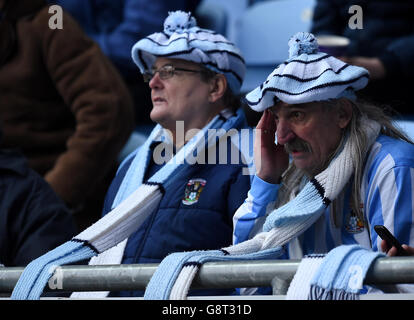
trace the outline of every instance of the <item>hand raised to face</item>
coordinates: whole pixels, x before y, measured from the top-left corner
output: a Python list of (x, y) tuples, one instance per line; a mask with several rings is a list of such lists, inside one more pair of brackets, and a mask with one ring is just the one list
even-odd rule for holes
[(256, 127), (256, 135), (254, 147), (254, 160), (256, 168), (256, 175), (264, 181), (275, 184), (280, 182), (281, 176), (288, 166), (289, 162), (289, 156), (285, 151), (283, 146), (279, 145), (276, 145), (275, 140), (276, 129), (277, 129), (275, 117), (269, 109), (266, 109), (263, 114)]

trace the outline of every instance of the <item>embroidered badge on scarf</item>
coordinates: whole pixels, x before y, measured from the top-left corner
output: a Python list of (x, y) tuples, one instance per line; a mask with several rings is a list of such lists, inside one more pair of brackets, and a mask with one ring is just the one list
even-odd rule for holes
[[(354, 234), (359, 233), (364, 231), (364, 224), (357, 216), (353, 210), (352, 209), (348, 215), (347, 215), (346, 219), (346, 223), (345, 227), (347, 232)], [(363, 204), (361, 202), (360, 206), (361, 210), (363, 208)]]
[(185, 189), (185, 193), (184, 198), (182, 201), (183, 204), (188, 205), (192, 205), (198, 202), (201, 193), (203, 189), (206, 184), (206, 180), (202, 179), (192, 179), (188, 181)]

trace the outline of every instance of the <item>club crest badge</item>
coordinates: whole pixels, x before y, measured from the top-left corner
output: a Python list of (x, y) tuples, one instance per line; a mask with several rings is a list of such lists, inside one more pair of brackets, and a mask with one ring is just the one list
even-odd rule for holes
[[(364, 225), (363, 221), (360, 220), (354, 212), (352, 209), (348, 215), (347, 215), (346, 219), (346, 223), (345, 228), (347, 232), (354, 234), (360, 233), (364, 231)], [(360, 204), (360, 208), (362, 209), (363, 208), (363, 204)]]
[(206, 184), (206, 180), (202, 179), (192, 179), (187, 182), (187, 184), (185, 190), (184, 199), (183, 197), (182, 203), (186, 205), (192, 205), (198, 202), (201, 193), (203, 189)]

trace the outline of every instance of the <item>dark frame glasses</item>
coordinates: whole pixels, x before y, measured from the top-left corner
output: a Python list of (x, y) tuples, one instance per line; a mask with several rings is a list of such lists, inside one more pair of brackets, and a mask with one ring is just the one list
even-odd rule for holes
[(152, 70), (143, 74), (143, 78), (145, 82), (149, 82), (155, 75), (157, 73), (158, 73), (160, 78), (164, 80), (171, 78), (175, 75), (176, 71), (188, 72), (197, 73), (206, 73), (206, 71), (202, 70), (194, 70), (182, 68), (179, 68), (172, 65), (165, 65), (160, 68), (155, 70)]

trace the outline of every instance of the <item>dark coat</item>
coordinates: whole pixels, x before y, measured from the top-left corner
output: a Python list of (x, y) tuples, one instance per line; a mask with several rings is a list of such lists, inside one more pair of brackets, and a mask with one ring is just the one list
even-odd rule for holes
[(131, 50), (133, 45), (138, 41), (152, 33), (159, 32), (164, 20), (167, 16), (169, 11), (181, 10), (194, 12), (194, 11), (200, 0), (151, 0), (153, 1), (144, 0), (47, 0), (48, 3), (60, 5), (70, 13), (81, 26), (88, 36), (98, 43), (105, 54), (118, 68), (121, 73), (126, 79), (137, 78), (139, 73), (138, 69), (131, 59)]
[(25, 266), (31, 261), (75, 236), (77, 231), (72, 217), (67, 208), (40, 175), (28, 168), (26, 160), (19, 154), (15, 152), (1, 150), (0, 155), (0, 262), (6, 266)]
[[(122, 262), (123, 264), (140, 263), (158, 263), (170, 253), (186, 251), (218, 249), (232, 245), (233, 225), (233, 217), (236, 211), (244, 201), (250, 188), (250, 176), (242, 169), (247, 167), (243, 162), (241, 153), (239, 153), (238, 162), (231, 160), (234, 155), (234, 145), (228, 138), (227, 143), (227, 160), (222, 156), (219, 145), (208, 150), (216, 150), (216, 164), (200, 163), (189, 165), (187, 169), (168, 179), (173, 179), (164, 188), (164, 192), (159, 206), (128, 239)], [(107, 214), (111, 209), (113, 201), (126, 174), (134, 158), (134, 153), (123, 162), (106, 196), (103, 215)], [(151, 178), (163, 165), (156, 164), (152, 156), (150, 162), (145, 172), (144, 182)], [(247, 128), (247, 123), (243, 115), (240, 127), (235, 129)], [(120, 295), (137, 295), (142, 294), (137, 292), (121, 292)], [(157, 146), (155, 141), (152, 146), (152, 151)], [(196, 185), (198, 180), (204, 186)]]
[[(133, 129), (133, 109), (130, 95), (119, 74), (95, 43), (85, 35), (76, 22), (68, 15), (63, 12), (63, 29), (49, 29), (49, 20), (52, 16), (43, 2), (38, 0), (10, 0), (11, 8), (4, 11), (5, 0), (0, 0), (1, 21), (0, 26), (0, 48), (5, 50), (0, 50), (0, 121), (4, 135), (3, 140), (3, 147), (20, 148), (32, 168), (45, 177), (56, 193), (69, 205), (75, 207), (80, 206), (87, 196), (92, 195), (112, 168), (116, 166), (117, 156)], [(5, 58), (4, 54), (10, 51), (10, 55)]]
[[(403, 0), (318, 0), (314, 11), (312, 31), (315, 35), (326, 34), (334, 34), (348, 37), (351, 41), (347, 55), (352, 56), (378, 57), (382, 62), (386, 70), (386, 79), (378, 81), (371, 81), (365, 90), (360, 92), (375, 101), (381, 103), (391, 103), (403, 113), (414, 113), (411, 104), (411, 89), (414, 77), (414, 2)], [(351, 29), (348, 24), (353, 14), (348, 12), (351, 5), (359, 5), (362, 10), (363, 29)], [(401, 99), (401, 103), (396, 102)]]
[[(219, 249), (232, 244), (233, 216), (245, 199), (250, 186), (250, 177), (242, 174), (242, 165), (221, 164), (211, 165), (196, 164), (191, 166), (185, 174), (175, 177), (176, 181), (170, 187), (166, 189), (158, 210), (147, 219), (136, 232), (129, 237), (122, 262), (123, 264), (144, 263), (158, 263), (170, 253), (197, 250)], [(190, 179), (202, 179), (207, 182), (198, 197), (198, 201), (193, 204), (184, 204), (190, 185)], [(121, 181), (130, 165), (130, 160), (120, 170), (107, 195), (107, 205), (112, 202)], [(138, 296), (143, 293), (139, 291), (122, 291), (111, 294), (115, 296)], [(230, 291), (208, 291), (200, 290), (195, 293), (201, 295), (209, 295), (228, 294)], [(156, 171), (156, 165), (152, 164), (148, 170), (152, 172)], [(104, 210), (108, 212), (110, 207), (106, 206)], [(147, 174), (147, 179), (152, 175)]]

